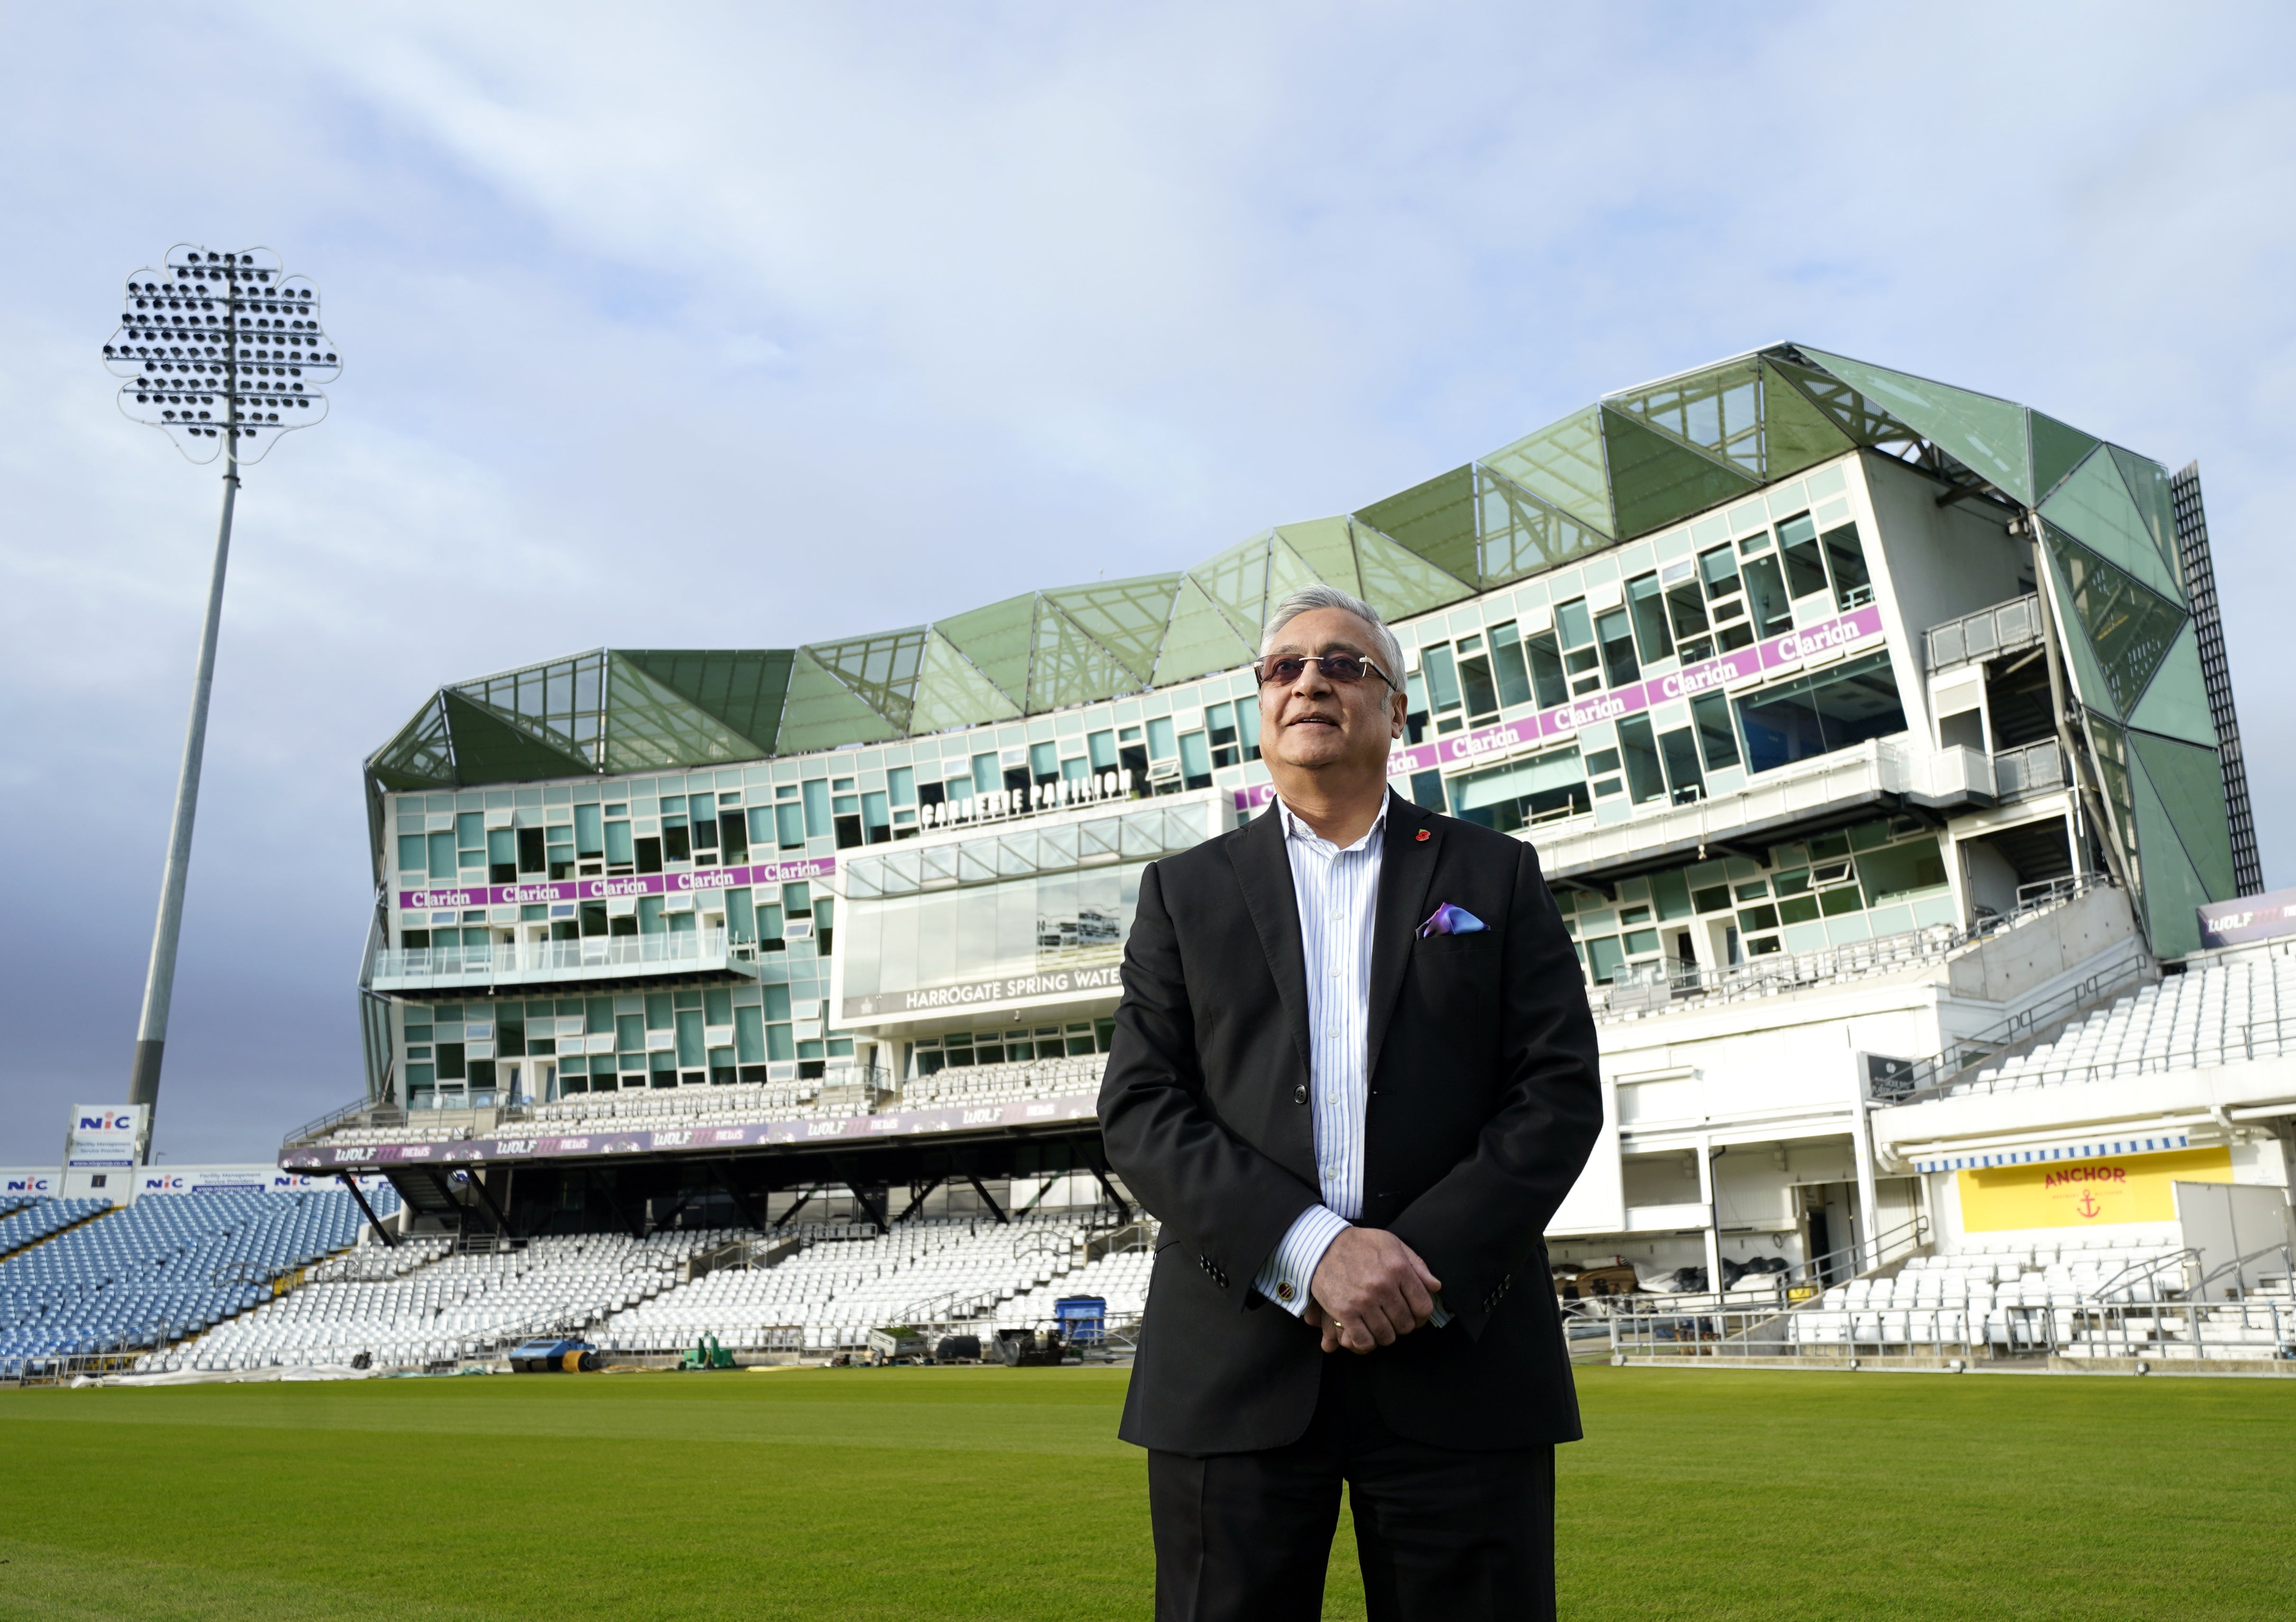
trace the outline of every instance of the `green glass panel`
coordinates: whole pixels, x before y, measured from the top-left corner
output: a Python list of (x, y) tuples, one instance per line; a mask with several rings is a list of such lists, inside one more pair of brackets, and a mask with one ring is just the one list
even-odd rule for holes
[[(1271, 611), (1288, 594), (1305, 586), (1319, 584), (1337, 584), (1327, 580), (1288, 545), (1280, 540), (1271, 545), (1268, 561), (1267, 611)], [(1353, 561), (1354, 553), (1351, 543), (1348, 550), (1347, 583), (1341, 588), (1362, 596), (1359, 578)], [(1250, 639), (1256, 650), (1259, 639), (1257, 629)], [(1264, 627), (1266, 612), (1260, 623)]]
[(894, 725), (856, 694), (808, 651), (800, 649), (793, 664), (780, 733), (780, 752), (791, 754), (849, 743), (883, 741), (901, 734)]
[(668, 766), (687, 766), (758, 758), (767, 750), (652, 676), (618, 650), (609, 656), (608, 705), (603, 766), (607, 771), (633, 771)]
[(923, 627), (830, 643), (808, 644), (807, 651), (900, 732), (911, 731), (910, 719), (927, 632)]
[(442, 700), (435, 696), (393, 739), (370, 758), (367, 770), (388, 789), (397, 790), (451, 786), (455, 780), (451, 740)]
[(2182, 586), (2181, 569), (2175, 538), (2176, 531), (2169, 478), (2161, 465), (2116, 446), (2110, 448), (2120, 473), (2165, 563)]
[(1804, 349), (1810, 357), (2001, 489), (2030, 504), (2035, 498), (2022, 407), (2007, 401), (1814, 350)]
[(1198, 589), (1221, 609), (1239, 632), (1248, 635), (1263, 622), (1267, 605), (1270, 532), (1263, 532), (1195, 566), (1189, 574)]
[(790, 651), (616, 651), (613, 657), (624, 669), (633, 667), (755, 746), (751, 756), (773, 753), (794, 653)]
[(594, 762), (603, 729), (606, 657), (602, 650), (545, 662), (456, 684), (458, 692), (504, 717), (521, 730), (562, 752)]
[[(2208, 881), (2198, 872), (2154, 783), (2140, 764), (2131, 775), (2136, 815), (2143, 850), (2141, 897), (2148, 941), (2158, 958), (2177, 958), (2199, 948), (2200, 941), (2196, 908), (2206, 901), (2229, 897), (2230, 885), (2212, 896)], [(2224, 872), (2229, 881), (2229, 839), (2226, 835)]]
[(2189, 621), (2177, 636), (2128, 719), (2132, 726), (2212, 749), (2218, 745), (2197, 649), (2197, 633)]
[(2127, 735), (2140, 771), (2157, 797), (2177, 844), (2207, 892), (2203, 900), (2230, 899), (2236, 889), (2220, 756), (2214, 750), (2131, 729)]
[(1147, 683), (1127, 668), (1108, 649), (1046, 601), (1041, 607), (1025, 709), (1032, 714), (1139, 690)]
[(1480, 460), (1498, 472), (1604, 536), (1615, 535), (1598, 407), (1590, 407), (1538, 430)]
[[(1066, 588), (1040, 594), (1046, 602), (1110, 653), (1142, 686), (1149, 682), (1173, 607), (1181, 576), (1168, 574)], [(1043, 644), (1040, 634), (1037, 655), (1042, 657)]]
[(2102, 714), (2117, 715), (2112, 691), (2095, 651), (2085, 635), (2079, 634), (2070, 589), (2054, 561), (2046, 570), (2051, 594), (2050, 616), (2061, 633), (2059, 639), (2067, 665), (2067, 672), (2073, 697), (2082, 705)]
[(1619, 537), (1627, 539), (1736, 497), (1758, 487), (1758, 480), (1677, 443), (1606, 407), (1602, 417)]
[(1685, 444), (1694, 446), (1755, 479), (1763, 479), (1759, 362), (1752, 357), (1634, 392), (1606, 396), (1602, 404)]
[(1363, 584), (1360, 595), (1389, 620), (1397, 620), (1472, 594), (1474, 589), (1358, 520), (1353, 526), (1356, 555)]
[(1761, 380), (1763, 476), (1767, 481), (1782, 479), (1855, 447), (1846, 432), (1780, 373), (1774, 363), (1764, 364)]
[(452, 737), (458, 781), (464, 783), (527, 781), (588, 774), (595, 769), (592, 762), (554, 747), (515, 725), (508, 718), (449, 688), (440, 693)]
[(2108, 813), (2137, 894), (2138, 905), (2142, 906), (2145, 877), (2135, 800), (2136, 789), (2125, 733), (2121, 728), (2093, 710), (2084, 717)]
[(935, 628), (927, 639), (910, 722), (910, 731), (920, 733), (1018, 716), (1021, 708)]
[(2034, 483), (2037, 493), (2045, 499), (2059, 482), (2101, 443), (2093, 437), (2040, 412), (2029, 410), (2027, 414)]
[(944, 636), (1018, 707), (1026, 696), (1037, 609), (1036, 597), (1031, 594), (1010, 598), (991, 605), (934, 622), (933, 629)]
[[(1281, 526), (1275, 530), (1278, 545), (1289, 550), (1311, 572), (1314, 578), (1361, 596), (1362, 587), (1347, 519), (1331, 518)], [(1280, 561), (1271, 559), (1271, 574), (1281, 568)], [(1271, 581), (1270, 597), (1279, 594)]]
[(2038, 509), (2044, 518), (2180, 607), (2185, 603), (2181, 586), (2165, 563), (2109, 452), (2101, 448), (2084, 462)]
[(1215, 671), (1231, 669), (1250, 663), (1254, 651), (1218, 607), (1191, 578), (1184, 578), (1152, 676), (1156, 684), (1162, 685)]
[(1789, 381), (1830, 422), (1858, 446), (1877, 446), (1914, 441), (1922, 437), (1917, 431), (1891, 415), (1882, 406), (1836, 377), (1775, 358), (1770, 364), (1777, 376)]
[(2061, 571), (2076, 621), (2087, 633), (2110, 692), (2115, 714), (2126, 716), (2167, 654), (2185, 618), (2182, 610), (2051, 525), (2046, 527), (2055, 566)]
[(1496, 473), (1478, 464), (1476, 490), (1479, 534), (1479, 571), (1485, 588), (1542, 571), (1610, 544), (1608, 539)]
[(1472, 466), (1463, 466), (1363, 509), (1356, 517), (1456, 578), (1472, 582), (1476, 578), (1477, 553), (1475, 484)]

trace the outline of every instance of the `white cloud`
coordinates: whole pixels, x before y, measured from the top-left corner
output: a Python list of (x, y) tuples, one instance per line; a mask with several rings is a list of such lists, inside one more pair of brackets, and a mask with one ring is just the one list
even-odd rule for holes
[[(2288, 569), (2272, 543), (2293, 491), (2283, 443), (2296, 324), (2281, 296), (2296, 119), (2278, 75), (2292, 24), (2268, 6), (2179, 14), (2106, 7), (1787, 8), (1758, 14), (1685, 8), (886, 8), (430, 5), (372, 9), (17, 10), (0, 81), (1, 194), (18, 240), (0, 307), (13, 387), (0, 397), (0, 669), (19, 727), (0, 768), (0, 840), (23, 862), (14, 939), (1, 946), (0, 1161), (50, 1153), (52, 1108), (124, 1072), (213, 518), (215, 480), (113, 413), (96, 355), (117, 282), (179, 236), (271, 244), (318, 283), (348, 365), (332, 416), (252, 471), (243, 496), (162, 1130), (177, 1153), (261, 1153), (265, 1130), (357, 1091), (348, 990), (369, 882), (357, 767), (437, 683), (591, 645), (777, 645), (913, 623), (1037, 586), (1189, 563), (1269, 523), (1345, 510), (1431, 476), (1617, 386), (1788, 337), (2026, 400), (2172, 461), (2202, 457), (2269, 857), (2287, 878), (2273, 810), (2291, 795), (2288, 706), (2259, 680)], [(187, 127), (171, 86), (234, 84)]]

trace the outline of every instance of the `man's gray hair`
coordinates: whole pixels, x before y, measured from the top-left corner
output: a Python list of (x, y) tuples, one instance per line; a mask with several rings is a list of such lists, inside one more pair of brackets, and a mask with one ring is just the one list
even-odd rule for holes
[(1374, 607), (1335, 586), (1319, 583), (1300, 587), (1288, 594), (1275, 607), (1267, 622), (1259, 651), (1264, 659), (1284, 626), (1303, 613), (1329, 609), (1341, 610), (1363, 620), (1371, 630), (1374, 645), (1369, 651), (1398, 692), (1404, 684), (1403, 653), (1398, 639)]

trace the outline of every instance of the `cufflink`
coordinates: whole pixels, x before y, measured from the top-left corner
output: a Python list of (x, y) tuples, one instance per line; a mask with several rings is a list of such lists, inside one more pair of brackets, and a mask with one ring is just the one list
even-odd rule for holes
[(1294, 1285), (1289, 1280), (1279, 1282), (1276, 1289), (1276, 1295), (1279, 1301), (1288, 1303), (1295, 1298), (1296, 1292)]

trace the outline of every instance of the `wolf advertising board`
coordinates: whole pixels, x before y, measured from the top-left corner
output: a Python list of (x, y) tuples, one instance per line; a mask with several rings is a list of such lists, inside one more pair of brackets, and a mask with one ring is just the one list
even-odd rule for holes
[(2296, 933), (2296, 889), (2284, 889), (2259, 895), (2202, 905), (2198, 907), (2202, 947), (2211, 949)]
[(72, 1107), (71, 1124), (67, 1137), (66, 1165), (68, 1168), (128, 1168), (136, 1165), (149, 1113), (147, 1105), (94, 1105), (77, 1104)]

